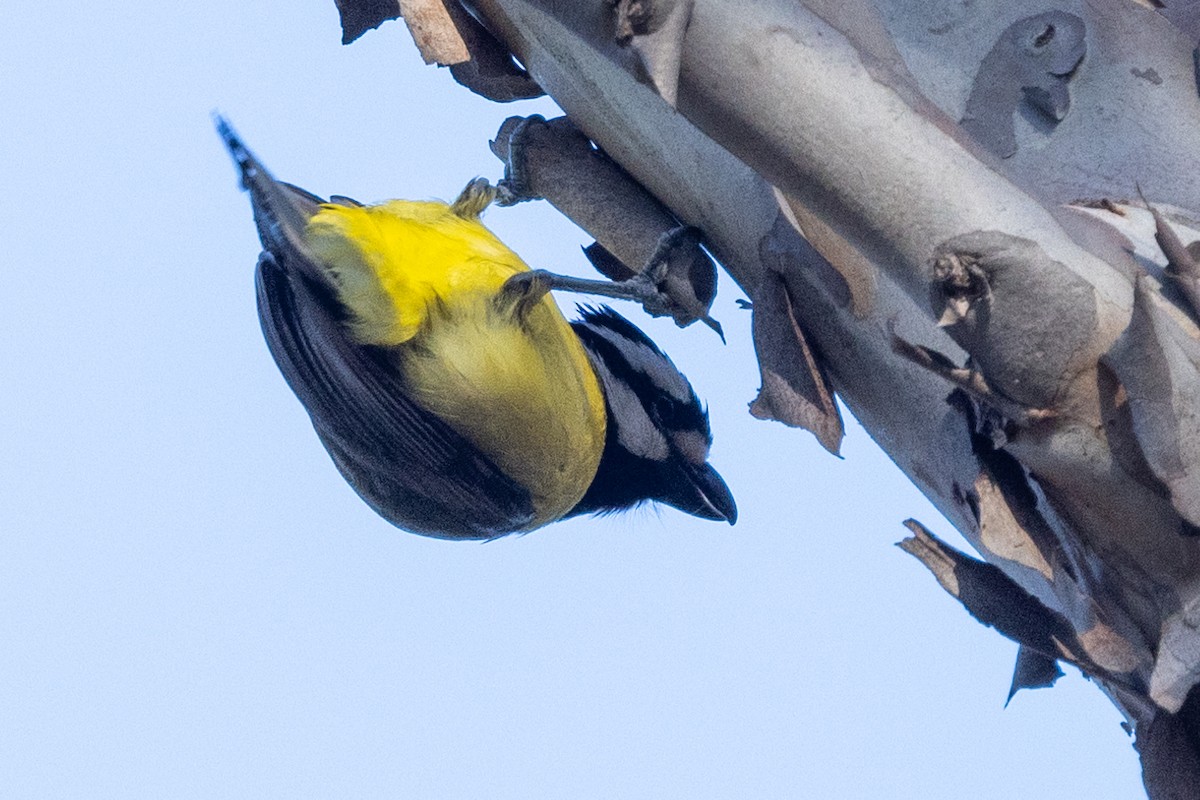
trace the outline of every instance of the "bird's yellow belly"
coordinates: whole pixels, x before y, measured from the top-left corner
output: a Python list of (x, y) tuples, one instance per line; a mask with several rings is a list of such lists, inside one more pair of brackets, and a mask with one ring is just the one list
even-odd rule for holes
[(530, 530), (561, 517), (579, 502), (594, 478), (604, 446), (606, 418), (601, 388), (576, 335), (547, 296), (521, 319), (497, 309), (492, 295), (480, 294), (478, 298), (432, 308), (420, 334), (394, 351), (414, 399), (460, 432), (512, 478), (531, 491), (535, 513)]
[(580, 501), (595, 475), (605, 443), (606, 412), (599, 382), (579, 339), (548, 295), (532, 303), (500, 302), (506, 280), (529, 268), (474, 217), (462, 218), (441, 202), (392, 201), (378, 206), (350, 207), (327, 205), (307, 224), (307, 244), (329, 271), (343, 305), (352, 312), (349, 326), (358, 342), (383, 347), (393, 356), (411, 398), (445, 421), (531, 494), (535, 516), (529, 530), (562, 517)]

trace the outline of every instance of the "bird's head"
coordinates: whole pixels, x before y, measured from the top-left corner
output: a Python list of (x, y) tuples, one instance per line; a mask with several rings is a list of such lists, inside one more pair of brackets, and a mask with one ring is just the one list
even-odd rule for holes
[(735, 502), (725, 482), (707, 461), (712, 439), (707, 414), (688, 381), (663, 352), (638, 328), (608, 307), (580, 307), (581, 318), (571, 324), (585, 348), (600, 379), (607, 407), (608, 425), (605, 447), (596, 476), (587, 492), (570, 514), (614, 512), (651, 500), (661, 502), (698, 517), (735, 523), (737, 514)]

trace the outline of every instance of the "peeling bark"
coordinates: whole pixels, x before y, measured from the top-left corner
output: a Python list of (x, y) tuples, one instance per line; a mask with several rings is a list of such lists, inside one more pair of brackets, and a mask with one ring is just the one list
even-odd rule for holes
[(616, 12), (615, 29), (616, 42), (634, 51), (647, 80), (669, 104), (674, 105), (677, 91), (679, 72), (685, 34), (690, 21), (693, 4), (692, 0), (614, 0), (613, 4)]
[(400, 17), (400, 10), (398, 0), (334, 0), (340, 16), (342, 31), (342, 45), (350, 44), (368, 31), (377, 28), (385, 22)]
[(985, 58), (977, 73), (961, 124), (973, 136), (1001, 158), (1010, 158), (1017, 150), (1014, 117), (1023, 101), (1041, 113), (1043, 126), (1052, 127), (1064, 119), (1070, 107), (1069, 79), (1086, 54), (1085, 26), (1082, 19), (1072, 14), (1052, 11), (1025, 18), (1008, 27)]
[(449, 9), (457, 4), (440, 0), (398, 0), (400, 13), (426, 63), (431, 64), (449, 65), (461, 63), (470, 59), (470, 53)]
[(703, 249), (697, 231), (683, 227), (670, 211), (594, 145), (565, 117), (547, 121), (538, 116), (526, 118), (512, 117), (505, 121), (492, 144), (492, 150), (506, 165), (503, 187), (509, 196), (504, 205), (543, 197), (598, 241), (584, 251), (597, 270), (613, 281), (627, 281), (659, 265), (666, 270), (660, 288), (672, 303), (672, 319), (682, 327), (700, 319), (724, 338), (719, 324), (708, 313), (716, 293), (716, 265)]
[[(612, 235), (591, 200), (583, 178), (538, 191), (595, 234), (594, 264), (611, 277), (637, 270), (662, 219), (690, 227), (753, 301), (756, 350), (764, 383), (754, 413), (809, 428), (833, 452), (841, 435), (835, 394), (987, 561), (952, 551), (918, 528), (906, 545), (972, 613), (1022, 645), (1010, 691), (1053, 684), (1059, 660), (1074, 664), (1098, 683), (1134, 726), (1152, 798), (1192, 797), (1200, 780), (1200, 422), (1200, 185), (1194, 166), (1200, 143), (1196, 15), (1184, 4), (1101, 0), (980, 4), (946, 0), (676, 0), (471, 0), (473, 14), (562, 107), (576, 130), (579, 162), (607, 158), (640, 208), (629, 236)], [(1152, 192), (1154, 206), (1130, 202), (1137, 183)]]
[(1049, 688), (1064, 674), (1058, 665), (1057, 659), (1037, 652), (1022, 645), (1018, 651), (1013, 677), (1006, 703), (1010, 702), (1017, 692), (1023, 689)]
[(796, 319), (793, 305), (782, 277), (774, 273), (767, 273), (753, 308), (753, 337), (759, 364), (762, 383), (759, 395), (750, 405), (750, 413), (757, 418), (774, 420), (809, 430), (830, 453), (838, 456), (844, 432), (843, 424), (827, 380), (820, 365)]

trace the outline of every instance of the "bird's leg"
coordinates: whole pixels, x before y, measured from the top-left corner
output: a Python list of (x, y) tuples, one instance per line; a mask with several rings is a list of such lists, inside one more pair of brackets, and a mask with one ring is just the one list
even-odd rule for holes
[(502, 309), (513, 309), (518, 317), (524, 318), (533, 307), (553, 288), (550, 278), (561, 277), (541, 270), (531, 270), (516, 274), (506, 280), (496, 298), (497, 305)]
[(507, 280), (501, 294), (506, 294), (532, 291), (531, 287), (538, 287), (540, 293), (536, 299), (549, 290), (570, 291), (638, 302), (653, 316), (662, 316), (670, 313), (669, 301), (658, 289), (654, 278), (642, 273), (628, 280), (619, 282), (579, 278), (550, 272), (545, 270), (534, 270), (516, 274)]
[(546, 287), (543, 292), (548, 290), (569, 291), (637, 302), (652, 316), (664, 316), (673, 314), (674, 304), (670, 296), (663, 291), (662, 286), (668, 274), (669, 259), (680, 242), (689, 236), (695, 236), (694, 229), (681, 226), (665, 232), (642, 270), (626, 280), (614, 281), (579, 278), (541, 270), (516, 274), (505, 283), (504, 293), (529, 290), (516, 288), (534, 284)]
[(652, 316), (671, 315), (675, 305), (670, 296), (663, 291), (663, 284), (668, 275), (670, 258), (674, 251), (686, 237), (695, 235), (695, 229), (681, 226), (665, 232), (660, 238), (655, 249), (642, 269), (626, 280), (614, 281), (577, 278), (538, 270), (551, 289), (576, 292), (632, 301), (640, 304)]

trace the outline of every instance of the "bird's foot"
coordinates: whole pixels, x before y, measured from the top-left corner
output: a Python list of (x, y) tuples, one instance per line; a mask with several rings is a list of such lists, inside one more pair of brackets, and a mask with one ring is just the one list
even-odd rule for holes
[(536, 125), (546, 125), (546, 119), (539, 115), (532, 115), (518, 122), (509, 135), (504, 177), (497, 185), (496, 203), (501, 206), (510, 206), (526, 201), (540, 199), (540, 195), (532, 190), (525, 154), (527, 149), (525, 141), (531, 128)]

